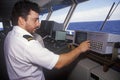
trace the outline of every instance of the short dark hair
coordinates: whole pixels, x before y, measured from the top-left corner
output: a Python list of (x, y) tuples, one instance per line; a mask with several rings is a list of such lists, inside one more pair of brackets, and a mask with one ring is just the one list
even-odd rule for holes
[(30, 10), (32, 10), (38, 13), (39, 14), (40, 13), (40, 9), (38, 5), (39, 4), (37, 4), (33, 2), (31, 2), (27, 0), (23, 0), (18, 2), (14, 5), (11, 16), (12, 24), (13, 26), (18, 25), (18, 19), (20, 16), (24, 18), (25, 19), (27, 19), (27, 17), (29, 14)]

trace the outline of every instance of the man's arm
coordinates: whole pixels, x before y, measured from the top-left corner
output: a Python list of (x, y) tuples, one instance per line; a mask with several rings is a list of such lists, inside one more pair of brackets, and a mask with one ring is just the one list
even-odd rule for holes
[(71, 63), (82, 53), (90, 49), (90, 42), (89, 41), (85, 41), (81, 43), (78, 47), (71, 51), (70, 52), (61, 54), (57, 63), (56, 62), (55, 68), (59, 69)]

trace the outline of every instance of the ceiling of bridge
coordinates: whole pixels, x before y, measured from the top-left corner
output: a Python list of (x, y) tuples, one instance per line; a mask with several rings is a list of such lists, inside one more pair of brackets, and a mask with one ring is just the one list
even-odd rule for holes
[[(0, 1), (0, 9), (1, 11), (0, 11), (0, 18), (5, 18), (5, 19), (9, 19), (10, 18), (10, 14), (12, 10), (12, 8), (16, 2), (20, 0), (2, 0)], [(54, 6), (55, 7), (55, 4), (56, 4), (60, 6), (62, 4), (65, 6), (65, 5), (67, 6), (70, 5), (72, 1), (71, 0), (29, 0), (38, 3), (40, 7), (42, 7), (44, 9), (48, 8), (48, 7)], [(75, 0), (79, 2), (87, 1), (87, 0)], [(58, 9), (58, 8), (62, 8), (63, 6), (57, 8)], [(55, 9), (56, 9), (56, 8)]]

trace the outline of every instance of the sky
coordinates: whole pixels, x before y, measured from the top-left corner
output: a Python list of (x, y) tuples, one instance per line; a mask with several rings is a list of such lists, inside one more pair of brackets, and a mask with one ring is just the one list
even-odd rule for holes
[[(76, 22), (85, 21), (83, 22), (88, 21), (104, 21), (108, 13), (111, 8), (111, 7), (115, 1), (115, 4), (113, 8), (114, 11), (114, 9), (120, 0), (90, 0), (82, 3), (81, 3), (77, 6), (75, 11), (70, 21), (71, 22)], [(55, 11), (55, 15), (53, 12), (54, 15), (49, 19), (51, 20), (55, 20), (55, 21), (63, 23), (64, 20), (66, 15), (67, 15), (67, 12), (65, 11), (68, 11), (70, 7), (68, 7), (57, 11)], [(119, 11), (120, 7), (120, 2), (119, 4), (109, 19), (110, 20), (120, 20), (120, 9)]]
[(120, 20), (120, 9), (119, 11), (120, 7), (120, 3), (117, 7), (116, 10), (115, 8), (116, 6), (120, 0), (91, 0), (84, 3), (78, 5), (80, 6), (77, 6), (77, 9), (73, 16), (75, 18), (71, 20), (74, 22), (81, 21), (94, 21), (92, 20), (96, 21), (100, 21), (105, 19), (107, 15), (113, 4), (114, 1), (115, 3), (115, 4), (113, 8), (114, 11), (114, 8), (115, 10), (113, 13), (110, 18), (110, 20)]

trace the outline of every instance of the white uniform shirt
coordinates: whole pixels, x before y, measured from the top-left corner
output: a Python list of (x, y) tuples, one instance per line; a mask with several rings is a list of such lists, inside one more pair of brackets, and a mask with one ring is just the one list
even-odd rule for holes
[(37, 33), (33, 33), (35, 34), (31, 34), (33, 35), (35, 40), (38, 40), (40, 44), (44, 47), (45, 47), (42, 37), (38, 34)]
[(48, 69), (52, 69), (55, 65), (57, 62), (59, 58), (59, 55), (55, 54), (42, 46), (39, 42), (40, 41), (34, 40), (32, 40), (28, 41), (25, 37), (24, 39), (23, 35), (29, 35), (33, 37), (32, 35), (23, 29), (18, 26), (14, 26), (13, 30), (9, 32), (5, 40), (4, 47), (5, 56), (7, 65), (7, 68), (10, 80), (45, 80), (44, 75), (42, 69), (42, 67), (44, 67)]

